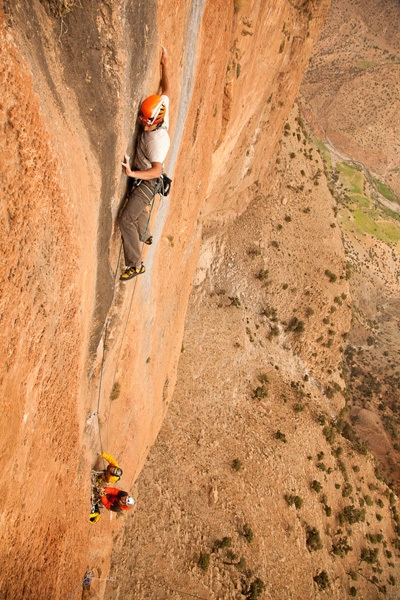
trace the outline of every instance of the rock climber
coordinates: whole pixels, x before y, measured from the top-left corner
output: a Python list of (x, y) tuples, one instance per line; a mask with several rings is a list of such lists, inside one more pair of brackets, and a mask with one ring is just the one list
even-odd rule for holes
[(135, 502), (133, 497), (126, 492), (117, 488), (110, 487), (106, 487), (100, 491), (100, 500), (103, 506), (109, 510), (115, 512), (120, 512), (126, 510), (130, 510), (133, 506)]
[(106, 468), (103, 472), (101, 478), (106, 483), (116, 483), (121, 477), (123, 472), (116, 460), (109, 454), (105, 452), (101, 453), (101, 458), (105, 459), (109, 463)]
[(149, 245), (154, 241), (147, 230), (148, 214), (148, 208), (156, 192), (156, 188), (163, 171), (163, 163), (169, 150), (170, 140), (168, 132), (169, 122), (169, 84), (167, 62), (168, 55), (164, 47), (162, 47), (161, 64), (161, 76), (160, 87), (161, 95), (152, 95), (145, 99), (140, 108), (139, 119), (143, 128), (139, 136), (136, 152), (134, 169), (130, 169), (130, 157), (126, 154), (122, 165), (127, 176), (142, 182), (130, 192), (127, 203), (121, 215), (119, 224), (122, 236), (126, 270), (121, 275), (120, 280), (126, 281), (145, 272), (145, 267), (141, 260), (140, 240)]

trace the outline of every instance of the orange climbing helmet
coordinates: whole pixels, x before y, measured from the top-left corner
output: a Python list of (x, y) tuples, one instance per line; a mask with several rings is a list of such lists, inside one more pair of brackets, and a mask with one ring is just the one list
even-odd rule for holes
[(141, 106), (139, 117), (140, 121), (145, 125), (156, 125), (162, 122), (165, 116), (166, 110), (166, 106), (164, 100), (158, 95), (152, 95), (145, 99)]

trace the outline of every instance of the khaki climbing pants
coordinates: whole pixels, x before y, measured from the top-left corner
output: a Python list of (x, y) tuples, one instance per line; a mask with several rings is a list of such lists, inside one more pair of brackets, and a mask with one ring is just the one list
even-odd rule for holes
[(122, 213), (119, 224), (122, 237), (125, 262), (126, 267), (132, 266), (138, 268), (141, 266), (141, 239), (146, 232), (146, 239), (150, 236), (149, 230), (145, 231), (149, 217), (148, 208), (153, 198), (158, 179), (152, 179), (142, 182), (139, 187), (135, 188), (131, 191), (126, 205)]

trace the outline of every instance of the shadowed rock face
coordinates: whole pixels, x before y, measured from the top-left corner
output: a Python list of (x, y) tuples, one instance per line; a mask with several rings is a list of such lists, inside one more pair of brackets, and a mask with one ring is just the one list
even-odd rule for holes
[[(5, 507), (1, 533), (4, 570), (0, 591), (4, 597), (66, 598), (82, 579), (87, 561), (107, 572), (113, 533), (121, 524), (104, 517), (96, 528), (88, 530), (89, 472), (97, 453), (107, 449), (124, 465), (124, 486), (131, 488), (163, 421), (174, 387), (189, 293), (197, 263), (203, 225), (208, 235), (245, 209), (256, 181), (268, 177), (281, 133), (329, 3), (250, 3), (238, 13), (225, 3), (125, 3), (117, 1), (84, 3), (5, 1), (1, 15), (2, 183), (4, 191), (1, 216), (4, 227), (0, 273), (2, 294), (1, 377), (5, 408), (1, 418), (2, 485)], [(138, 102), (158, 88), (158, 41), (169, 47), (171, 79), (171, 133), (173, 137), (169, 166), (174, 180), (172, 196), (157, 202), (152, 217), (156, 243), (145, 251), (146, 274), (135, 286), (113, 286), (120, 245), (116, 216), (125, 192), (126, 178), (121, 176), (120, 162), (124, 152), (132, 153)]]

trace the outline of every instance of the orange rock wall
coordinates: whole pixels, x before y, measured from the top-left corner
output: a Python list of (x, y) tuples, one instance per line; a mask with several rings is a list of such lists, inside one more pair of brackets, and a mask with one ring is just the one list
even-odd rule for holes
[[(4, 567), (0, 592), (4, 598), (66, 598), (83, 577), (86, 566), (100, 566), (106, 574), (113, 532), (121, 526), (106, 516), (94, 528), (88, 524), (90, 469), (101, 449), (111, 452), (124, 466), (123, 487), (131, 489), (160, 427), (172, 394), (181, 347), (186, 307), (203, 235), (243, 211), (257, 180), (268, 178), (274, 166), (274, 154), (329, 2), (248, 2), (235, 14), (233, 5), (220, 0), (198, 3), (162, 1), (148, 5), (147, 12), (137, 3), (126, 5), (117, 0), (92, 4), (85, 15), (78, 6), (61, 19), (53, 13), (57, 2), (4, 3), (1, 27), (2, 200), (1, 329), (3, 409), (0, 421), (3, 503), (1, 556)], [(120, 246), (116, 217), (126, 184), (119, 167), (124, 151), (131, 151), (138, 101), (158, 86), (158, 42), (166, 44), (170, 54), (172, 143), (167, 170), (174, 180), (170, 198), (156, 201), (152, 219), (155, 244), (143, 252), (147, 272), (134, 283), (113, 285)], [(158, 29), (153, 17), (158, 9)]]

